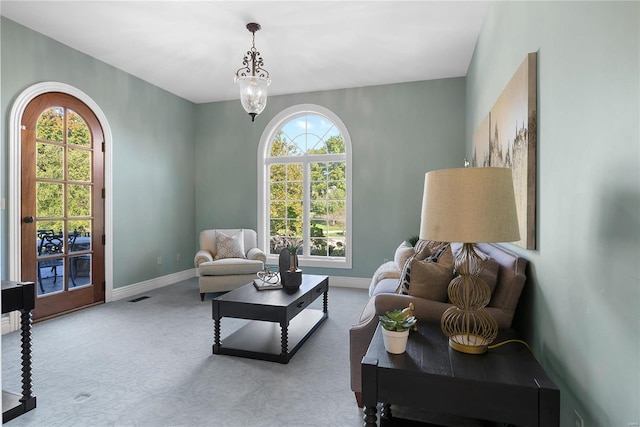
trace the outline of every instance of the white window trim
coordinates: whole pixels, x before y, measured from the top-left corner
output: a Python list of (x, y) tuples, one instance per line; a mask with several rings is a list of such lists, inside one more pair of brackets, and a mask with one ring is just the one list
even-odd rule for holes
[[(269, 193), (268, 186), (269, 181), (267, 163), (268, 154), (267, 150), (276, 134), (283, 124), (299, 116), (310, 114), (323, 116), (329, 120), (338, 128), (345, 143), (346, 179), (346, 201), (347, 209), (346, 226), (347, 232), (345, 237), (346, 249), (344, 257), (315, 257), (301, 256), (299, 260), (299, 266), (351, 269), (352, 265), (352, 255), (353, 251), (352, 238), (352, 157), (351, 140), (346, 127), (340, 118), (325, 107), (313, 104), (301, 104), (287, 108), (275, 116), (267, 125), (260, 139), (257, 156), (258, 204), (258, 245), (267, 255), (267, 264), (278, 264), (278, 256), (269, 254), (269, 242), (267, 218), (266, 201)], [(323, 156), (309, 156), (315, 160), (320, 160)], [(300, 160), (292, 158), (290, 162), (300, 162)], [(305, 198), (308, 198), (307, 190), (305, 187)], [(280, 159), (279, 162), (286, 162), (290, 160)], [(304, 173), (308, 173), (306, 167)]]

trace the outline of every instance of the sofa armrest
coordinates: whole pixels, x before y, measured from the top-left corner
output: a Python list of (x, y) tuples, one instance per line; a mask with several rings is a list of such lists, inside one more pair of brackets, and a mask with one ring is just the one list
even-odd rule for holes
[(263, 261), (261, 262), (266, 263), (266, 254), (260, 249), (256, 247), (257, 248), (251, 248), (247, 253), (247, 259), (256, 260)]
[(196, 254), (194, 258), (194, 263), (195, 267), (200, 267), (198, 266), (204, 262), (214, 261), (213, 260), (213, 255), (208, 250), (200, 249)]
[(351, 327), (349, 331), (349, 337), (350, 343), (349, 347), (350, 355), (351, 385), (351, 390), (357, 393), (361, 391), (361, 362), (367, 350), (379, 321), (378, 317), (375, 313), (375, 297), (371, 297), (362, 312), (359, 323)]

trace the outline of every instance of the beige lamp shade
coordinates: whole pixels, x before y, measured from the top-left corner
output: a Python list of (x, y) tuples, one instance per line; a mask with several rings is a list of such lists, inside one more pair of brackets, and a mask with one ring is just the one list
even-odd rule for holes
[(477, 243), (482, 242), (510, 242), (520, 240), (511, 168), (478, 167), (437, 170), (426, 173), (425, 178), (420, 234), (421, 239), (445, 242)]

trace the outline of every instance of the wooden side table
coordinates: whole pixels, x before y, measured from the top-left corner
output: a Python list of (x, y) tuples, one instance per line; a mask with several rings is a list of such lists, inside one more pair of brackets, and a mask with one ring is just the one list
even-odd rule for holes
[[(547, 427), (559, 426), (560, 410), (560, 392), (526, 347), (519, 343), (512, 343), (493, 349), (482, 355), (469, 355), (451, 349), (438, 324), (420, 324), (417, 332), (411, 332), (406, 352), (397, 356), (385, 352), (380, 326), (376, 331), (367, 352), (362, 361), (362, 395), (364, 406), (364, 426), (375, 426), (377, 422), (377, 403), (383, 402), (382, 418), (392, 419), (391, 404), (424, 409), (431, 412), (520, 425)], [(501, 330), (495, 343), (516, 337), (512, 330)]]
[(3, 391), (2, 398), (3, 415), (2, 419), (4, 423), (35, 408), (36, 406), (36, 397), (32, 395), (31, 382), (31, 311), (34, 307), (35, 303), (35, 288), (33, 282), (23, 282), (1, 281), (2, 303), (2, 314), (18, 310), (21, 316), (21, 337), (22, 367), (22, 394), (20, 395)]

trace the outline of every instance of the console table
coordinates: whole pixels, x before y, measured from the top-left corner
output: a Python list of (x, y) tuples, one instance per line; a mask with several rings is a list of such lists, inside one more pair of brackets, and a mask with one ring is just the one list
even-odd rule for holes
[[(560, 392), (525, 346), (520, 343), (509, 343), (480, 355), (464, 354), (450, 348), (438, 324), (419, 324), (418, 332), (411, 331), (405, 354), (393, 355), (385, 352), (380, 324), (376, 331), (367, 352), (362, 361), (362, 394), (365, 426), (375, 426), (377, 421), (377, 403), (382, 402), (382, 419), (392, 421), (391, 404), (419, 408), (435, 413), (520, 425), (547, 427), (559, 426), (560, 410)], [(495, 343), (516, 337), (512, 330), (501, 330)]]
[(31, 382), (31, 311), (34, 307), (35, 303), (35, 288), (33, 282), (23, 282), (1, 281), (2, 303), (2, 314), (18, 310), (21, 316), (21, 341), (22, 363), (22, 394), (20, 395), (3, 391), (2, 398), (3, 415), (2, 420), (5, 423), (24, 413), (33, 409), (36, 407), (36, 397), (32, 395)]

